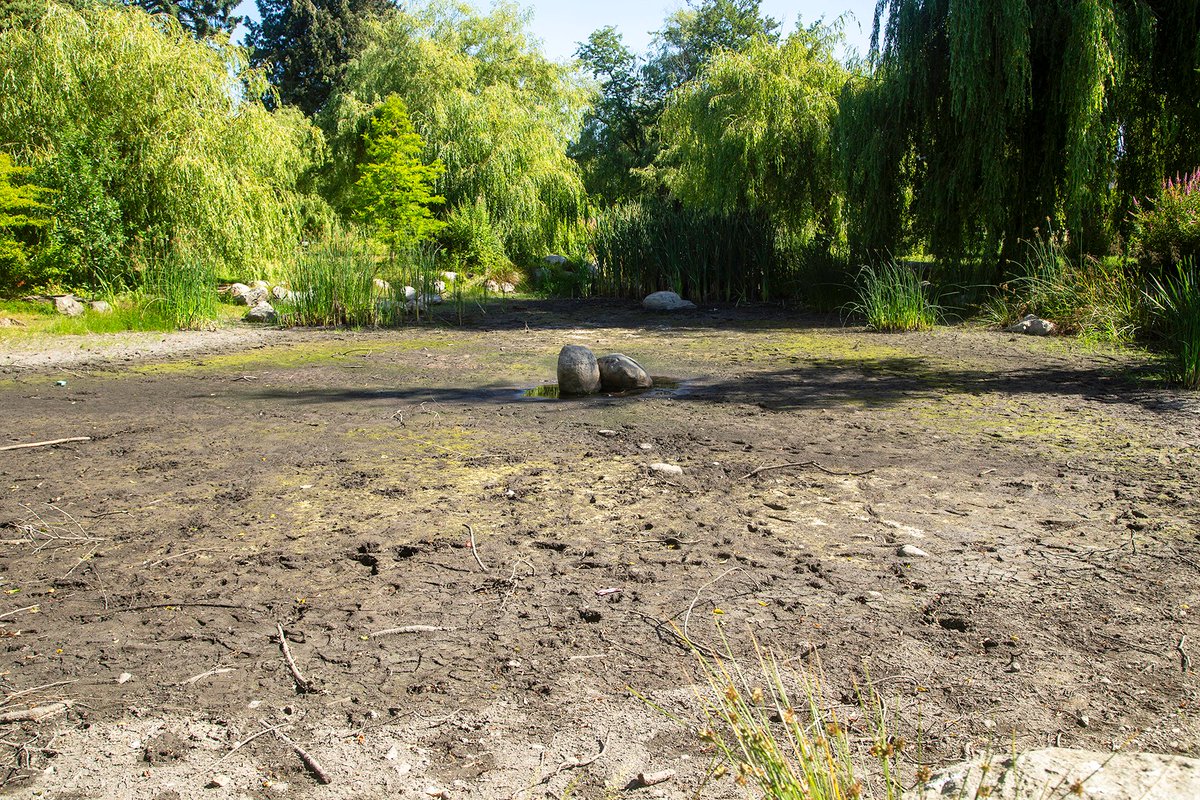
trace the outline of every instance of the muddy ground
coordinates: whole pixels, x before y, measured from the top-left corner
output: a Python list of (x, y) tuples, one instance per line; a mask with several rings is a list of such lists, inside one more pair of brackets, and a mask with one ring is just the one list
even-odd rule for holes
[[(697, 657), (679, 640), (682, 630), (701, 647), (721, 648), (717, 625), (754, 682), (754, 638), (792, 669), (823, 674), (822, 700), (860, 734), (853, 688), (868, 676), (906, 741), (905, 776), (985, 750), (1061, 746), (1200, 755), (1195, 659), (1200, 659), (1200, 399), (1147, 382), (1144, 356), (993, 332), (950, 329), (915, 335), (879, 335), (775, 309), (720, 309), (662, 318), (620, 304), (513, 303), (467, 324), (378, 332), (278, 332), (179, 339), (181, 349), (75, 340), (0, 356), (0, 445), (86, 435), (91, 441), (0, 453), (0, 713), (59, 709), (40, 721), (0, 723), (0, 793), (54, 798), (379, 797), (575, 798), (741, 796), (730, 779), (703, 782), (712, 754), (698, 738)], [(568, 342), (631, 355), (680, 387), (635, 397), (554, 401), (523, 397), (522, 391), (552, 379), (557, 350)], [(233, 748), (266, 727), (278, 726), (327, 772), (327, 785), (273, 732)], [(673, 769), (674, 779), (638, 789), (637, 773)], [(304, 687), (286, 664), (276, 628), (282, 628)], [(651, 471), (658, 462), (682, 466), (681, 477)]]

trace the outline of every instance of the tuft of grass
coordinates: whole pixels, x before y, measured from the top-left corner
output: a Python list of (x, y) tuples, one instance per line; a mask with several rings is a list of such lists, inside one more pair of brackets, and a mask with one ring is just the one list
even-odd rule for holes
[(699, 736), (702, 742), (715, 749), (719, 764), (713, 772), (714, 779), (730, 775), (737, 784), (770, 800), (858, 800), (865, 797), (898, 800), (904, 792), (899, 777), (899, 758), (908, 745), (888, 729), (886, 709), (878, 695), (870, 687), (858, 693), (859, 710), (846, 720), (822, 704), (819, 681), (807, 672), (799, 672), (793, 682), (796, 691), (790, 692), (781, 665), (752, 639), (759, 666), (751, 676), (742, 671), (721, 631), (725, 657), (707, 656), (696, 649), (695, 654), (707, 684), (707, 695), (699, 698), (705, 721)]
[(378, 317), (374, 283), (377, 267), (377, 260), (374, 248), (370, 241), (360, 236), (345, 233), (333, 235), (309, 246), (297, 255), (286, 273), (293, 293), (290, 301), (280, 304), (284, 319), (293, 324), (304, 326), (328, 326), (333, 325), (370, 326), (376, 324)]
[(849, 307), (851, 311), (863, 317), (868, 328), (886, 332), (900, 332), (928, 330), (938, 323), (939, 307), (928, 295), (929, 285), (914, 270), (892, 260), (877, 268), (865, 265), (860, 272), (857, 288), (858, 300)]
[(217, 274), (210, 260), (202, 257), (191, 257), (186, 250), (176, 250), (148, 265), (144, 278), (142, 304), (149, 306), (142, 313), (148, 319), (154, 316), (167, 322), (170, 327), (188, 330), (208, 329), (214, 327), (218, 314)]
[(1156, 276), (1151, 278), (1150, 286), (1145, 295), (1154, 319), (1154, 325), (1169, 355), (1169, 378), (1190, 389), (1200, 389), (1200, 271), (1193, 262), (1185, 261), (1176, 266), (1175, 273), (1161, 279)]

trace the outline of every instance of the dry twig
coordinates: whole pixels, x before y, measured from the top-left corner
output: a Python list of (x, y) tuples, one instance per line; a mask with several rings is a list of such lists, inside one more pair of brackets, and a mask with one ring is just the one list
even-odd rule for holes
[(290, 648), (287, 642), (287, 638), (281, 624), (277, 623), (277, 633), (282, 652), (285, 658), (287, 664), (292, 674), (298, 690), (302, 693), (307, 693), (311, 691), (312, 687), (308, 680), (304, 678), (297, 665), (291, 653)]
[(435, 632), (450, 631), (457, 630), (452, 627), (448, 627), (429, 625), (423, 625), (417, 624), (385, 629), (367, 634), (371, 638), (376, 638), (389, 635), (400, 634), (409, 634)]
[(219, 765), (225, 761), (243, 747), (261, 736), (277, 731), (283, 728), (290, 727), (290, 723), (285, 723), (258, 731), (237, 743), (223, 756), (215, 762), (214, 767)]
[(187, 685), (192, 685), (207, 677), (234, 672), (235, 668), (218, 667), (194, 676), (179, 684), (180, 686)]
[(742, 481), (766, 472), (788, 468), (813, 468), (830, 475), (844, 477), (859, 477), (875, 473), (874, 469), (857, 472), (841, 472), (828, 469), (815, 460), (791, 463), (760, 467), (741, 477)]
[(1184, 648), (1186, 644), (1187, 639), (1186, 635), (1182, 635), (1175, 648), (1176, 651), (1180, 654), (1181, 670), (1185, 675), (1191, 670), (1191, 661), (1190, 657)]
[(91, 437), (73, 437), (30, 443), (11, 445), (0, 447), (0, 451), (6, 451), (35, 448), (49, 446), (66, 443), (77, 442), (91, 441)]
[(315, 776), (320, 783), (327, 785), (332, 783), (332, 779), (319, 761), (288, 736), (276, 728), (274, 730), (276, 737), (290, 746)]
[(688, 629), (691, 614), (703, 591), (715, 584), (740, 568), (738, 567), (733, 567), (720, 575), (704, 584), (697, 589), (685, 615), (682, 630), (683, 637), (686, 642), (691, 644), (691, 640)]
[(45, 705), (0, 713), (0, 724), (29, 721), (36, 722), (51, 716), (64, 712), (73, 705), (73, 701), (61, 701)]
[(484, 572), (488, 572), (489, 570), (480, 558), (477, 548), (473, 529), (471, 525), (463, 523), (469, 534), (470, 546), (475, 559), (477, 563)]

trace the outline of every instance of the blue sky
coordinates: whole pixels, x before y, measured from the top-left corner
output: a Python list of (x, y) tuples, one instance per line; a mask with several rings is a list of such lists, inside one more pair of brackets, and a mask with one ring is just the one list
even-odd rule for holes
[[(571, 58), (579, 42), (584, 41), (593, 30), (612, 24), (623, 34), (626, 43), (636, 52), (644, 52), (653, 31), (661, 27), (663, 20), (672, 12), (684, 6), (683, 0), (604, 0), (600, 2), (567, 2), (563, 0), (518, 0), (522, 6), (533, 9), (532, 31), (543, 41), (547, 55), (554, 59)], [(785, 33), (793, 30), (799, 18), (806, 25), (823, 16), (830, 21), (849, 10), (857, 19), (846, 19), (845, 33), (848, 46), (857, 48), (860, 54), (866, 53), (876, 0), (828, 0), (821, 2), (810, 0), (762, 0), (761, 7), (763, 13), (783, 21)], [(253, 0), (243, 0), (237, 12), (244, 15), (258, 16)], [(488, 3), (475, 2), (478, 7), (486, 8)]]

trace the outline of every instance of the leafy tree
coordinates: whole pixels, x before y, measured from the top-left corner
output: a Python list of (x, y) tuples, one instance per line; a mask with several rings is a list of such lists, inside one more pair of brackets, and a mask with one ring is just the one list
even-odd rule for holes
[[(307, 215), (320, 214), (320, 206), (301, 192), (302, 182), (323, 144), (319, 133), (296, 110), (268, 111), (254, 98), (265, 81), (243, 63), (242, 51), (217, 39), (199, 42), (170, 17), (152, 17), (137, 9), (101, 6), (80, 13), (52, 4), (42, 22), (33, 29), (11, 28), (0, 33), (0, 74), (6, 77), (0, 97), (0, 141), (13, 143), (13, 156), (35, 168), (57, 192), (55, 217), (46, 238), (68, 242), (63, 230), (85, 218), (78, 230), (101, 229), (110, 233), (124, 274), (92, 275), (96, 262), (82, 249), (63, 248), (61, 268), (70, 282), (129, 281), (148, 254), (167, 255), (183, 243), (202, 245), (201, 255), (218, 268), (232, 272), (258, 271), (299, 242)], [(242, 85), (251, 85), (250, 98), (239, 96)]]
[(26, 267), (28, 256), (26, 242), (16, 237), (21, 233), (28, 234), (29, 230), (43, 227), (47, 223), (46, 213), (49, 209), (43, 201), (48, 193), (46, 189), (28, 181), (32, 168), (17, 166), (8, 154), (0, 151), (0, 285), (7, 287), (20, 281)]
[(368, 44), (349, 66), (341, 88), (318, 117), (332, 145), (333, 158), (325, 175), (325, 190), (337, 209), (353, 209), (353, 186), (364, 158), (362, 135), (375, 106), (393, 92), (404, 99), (417, 132), (425, 142), (425, 160), (439, 159), (446, 167), (435, 188), (445, 198), (448, 215), (464, 207), (487, 209), (486, 221), (474, 213), (459, 215), (461, 221), (476, 220), (488, 226), (475, 239), (500, 238), (509, 259), (520, 262), (542, 257), (553, 250), (581, 219), (586, 198), (577, 166), (566, 155), (567, 142), (578, 133), (584, 95), (567, 68), (549, 61), (529, 35), (527, 15), (511, 4), (497, 4), (485, 15), (464, 3), (435, 1), (387, 15), (371, 27)]
[(151, 14), (165, 14), (175, 19), (185, 28), (201, 39), (208, 38), (218, 33), (231, 34), (244, 19), (233, 13), (240, 0), (132, 0), (132, 2)]
[(355, 187), (357, 202), (356, 217), (373, 229), (377, 238), (388, 246), (392, 255), (403, 246), (421, 241), (435, 233), (445, 225), (433, 218), (429, 206), (444, 203), (444, 198), (433, 194), (432, 186), (445, 170), (440, 160), (425, 165), (420, 158), (425, 145), (414, 129), (403, 99), (393, 93), (382, 103), (371, 120), (365, 137), (366, 159)]
[(831, 51), (838, 37), (819, 26), (794, 33), (780, 46), (761, 35), (742, 51), (724, 50), (714, 56), (695, 79), (679, 88), (673, 95), (660, 123), (666, 182), (673, 194), (689, 205), (719, 212), (761, 210), (771, 215), (777, 223), (810, 238), (818, 233), (837, 239), (841, 231), (839, 192), (835, 177), (833, 128), (838, 110), (838, 98), (848, 75)]
[(252, 64), (266, 70), (282, 104), (295, 106), (312, 116), (319, 110), (344, 75), (347, 63), (359, 53), (365, 43), (370, 22), (394, 8), (392, 0), (256, 0), (261, 20), (249, 23), (246, 42), (252, 49)]

